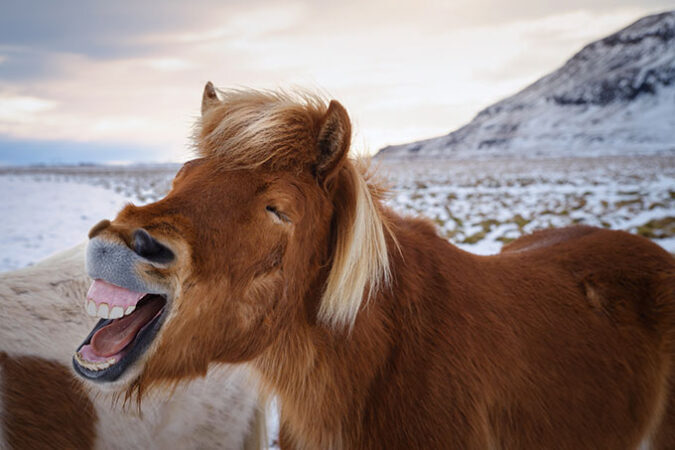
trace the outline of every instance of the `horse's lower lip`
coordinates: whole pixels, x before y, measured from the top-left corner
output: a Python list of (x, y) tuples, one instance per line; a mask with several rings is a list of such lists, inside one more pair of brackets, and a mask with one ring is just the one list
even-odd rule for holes
[(136, 335), (133, 341), (125, 348), (123, 356), (117, 361), (106, 368), (97, 370), (93, 370), (89, 369), (78, 362), (77, 354), (81, 351), (84, 346), (89, 344), (94, 334), (99, 330), (110, 323), (113, 319), (101, 319), (95, 326), (83, 342), (78, 347), (72, 361), (74, 369), (81, 376), (92, 381), (99, 382), (112, 382), (117, 380), (135, 362), (142, 356), (152, 343), (164, 322), (169, 309), (166, 297), (163, 296), (165, 303), (157, 315), (148, 322)]

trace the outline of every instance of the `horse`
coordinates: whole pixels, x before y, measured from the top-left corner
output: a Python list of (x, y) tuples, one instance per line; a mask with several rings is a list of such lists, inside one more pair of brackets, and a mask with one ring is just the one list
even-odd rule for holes
[(256, 386), (250, 383), (251, 371), (244, 367), (226, 366), (211, 368), (205, 378), (179, 387), (172, 393), (156, 391), (144, 401), (142, 410), (115, 401), (116, 394), (87, 385), (73, 373), (71, 366), (72, 346), (93, 324), (81, 305), (91, 281), (86, 275), (84, 264), (84, 243), (69, 250), (57, 254), (31, 267), (0, 274), (0, 414), (0, 449), (163, 449), (170, 448), (193, 449), (257, 449), (263, 447), (264, 415), (260, 409)]
[[(383, 204), (386, 193), (362, 161), (351, 157), (351, 121), (343, 105), (309, 93), (217, 89), (209, 81), (204, 90), (194, 137), (196, 158), (182, 166), (165, 198), (149, 205), (124, 207), (113, 220), (103, 220), (90, 230), (86, 259), (92, 283), (89, 308), (103, 318), (77, 349), (74, 366), (84, 379), (126, 386), (127, 395), (141, 398), (155, 387), (203, 376), (212, 363), (243, 364), (256, 369), (264, 395), (276, 395), (280, 405), (280, 447), (305, 448), (601, 449), (671, 448), (675, 446), (674, 360), (675, 340), (675, 258), (647, 239), (619, 231), (582, 227), (540, 232), (514, 242), (497, 255), (477, 256), (459, 249), (441, 237), (429, 219), (401, 216)], [(131, 309), (131, 315), (110, 320), (110, 308)], [(129, 348), (125, 335), (144, 329)], [(104, 361), (108, 368), (92, 370), (95, 361)]]

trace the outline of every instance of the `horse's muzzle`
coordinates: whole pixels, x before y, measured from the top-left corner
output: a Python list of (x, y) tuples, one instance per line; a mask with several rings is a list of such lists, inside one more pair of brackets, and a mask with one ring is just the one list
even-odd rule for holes
[[(89, 276), (94, 279), (100, 279), (112, 284), (137, 292), (152, 292), (147, 280), (142, 279), (139, 274), (142, 267), (157, 262), (143, 256), (143, 254), (150, 255), (161, 254), (164, 262), (170, 255), (173, 260), (173, 253), (166, 247), (152, 247), (150, 243), (144, 242), (137, 246), (142, 250), (141, 254), (130, 248), (121, 241), (112, 241), (100, 235), (89, 240), (86, 253), (86, 269)], [(135, 241), (139, 240), (136, 234)]]

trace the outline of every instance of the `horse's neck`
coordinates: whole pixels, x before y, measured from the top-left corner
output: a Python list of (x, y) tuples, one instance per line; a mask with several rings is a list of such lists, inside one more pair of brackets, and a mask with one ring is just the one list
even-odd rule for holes
[(341, 447), (346, 433), (357, 433), (365, 411), (367, 399), (374, 380), (383, 369), (393, 349), (399, 345), (397, 341), (402, 324), (393, 322), (393, 318), (402, 316), (394, 311), (403, 308), (410, 312), (410, 302), (425, 298), (424, 285), (412, 286), (402, 272), (408, 270), (408, 265), (417, 266), (425, 275), (438, 280), (443, 269), (439, 260), (449, 252), (460, 251), (446, 243), (436, 235), (435, 230), (426, 223), (401, 219), (402, 229), (394, 230), (398, 242), (389, 241), (393, 284), (363, 306), (352, 332), (337, 332), (321, 324), (309, 325), (300, 311), (290, 321), (267, 351), (255, 362), (264, 382), (279, 397), (282, 405), (282, 422), (291, 434), (297, 436), (314, 436), (314, 441), (306, 443), (308, 447)]

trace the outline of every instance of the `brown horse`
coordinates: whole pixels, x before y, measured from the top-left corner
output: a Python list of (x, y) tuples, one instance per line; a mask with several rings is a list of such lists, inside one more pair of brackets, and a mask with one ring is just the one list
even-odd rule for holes
[(212, 362), (246, 362), (259, 372), (263, 387), (281, 400), (281, 446), (299, 448), (626, 449), (675, 447), (675, 405), (669, 384), (675, 380), (675, 260), (651, 241), (625, 233), (584, 227), (542, 232), (512, 243), (502, 254), (488, 257), (471, 255), (443, 240), (427, 220), (400, 217), (380, 203), (381, 191), (348, 156), (351, 128), (346, 110), (334, 100), (328, 106), (317, 97), (246, 91), (217, 92), (209, 82), (204, 93), (195, 144), (201, 158), (184, 165), (166, 198), (144, 207), (126, 206), (113, 222), (103, 221), (91, 231), (87, 259), (88, 271), (96, 281), (90, 291), (90, 310), (104, 318), (79, 349), (74, 364), (82, 377), (128, 385), (129, 393), (141, 396), (149, 387), (203, 375)]

